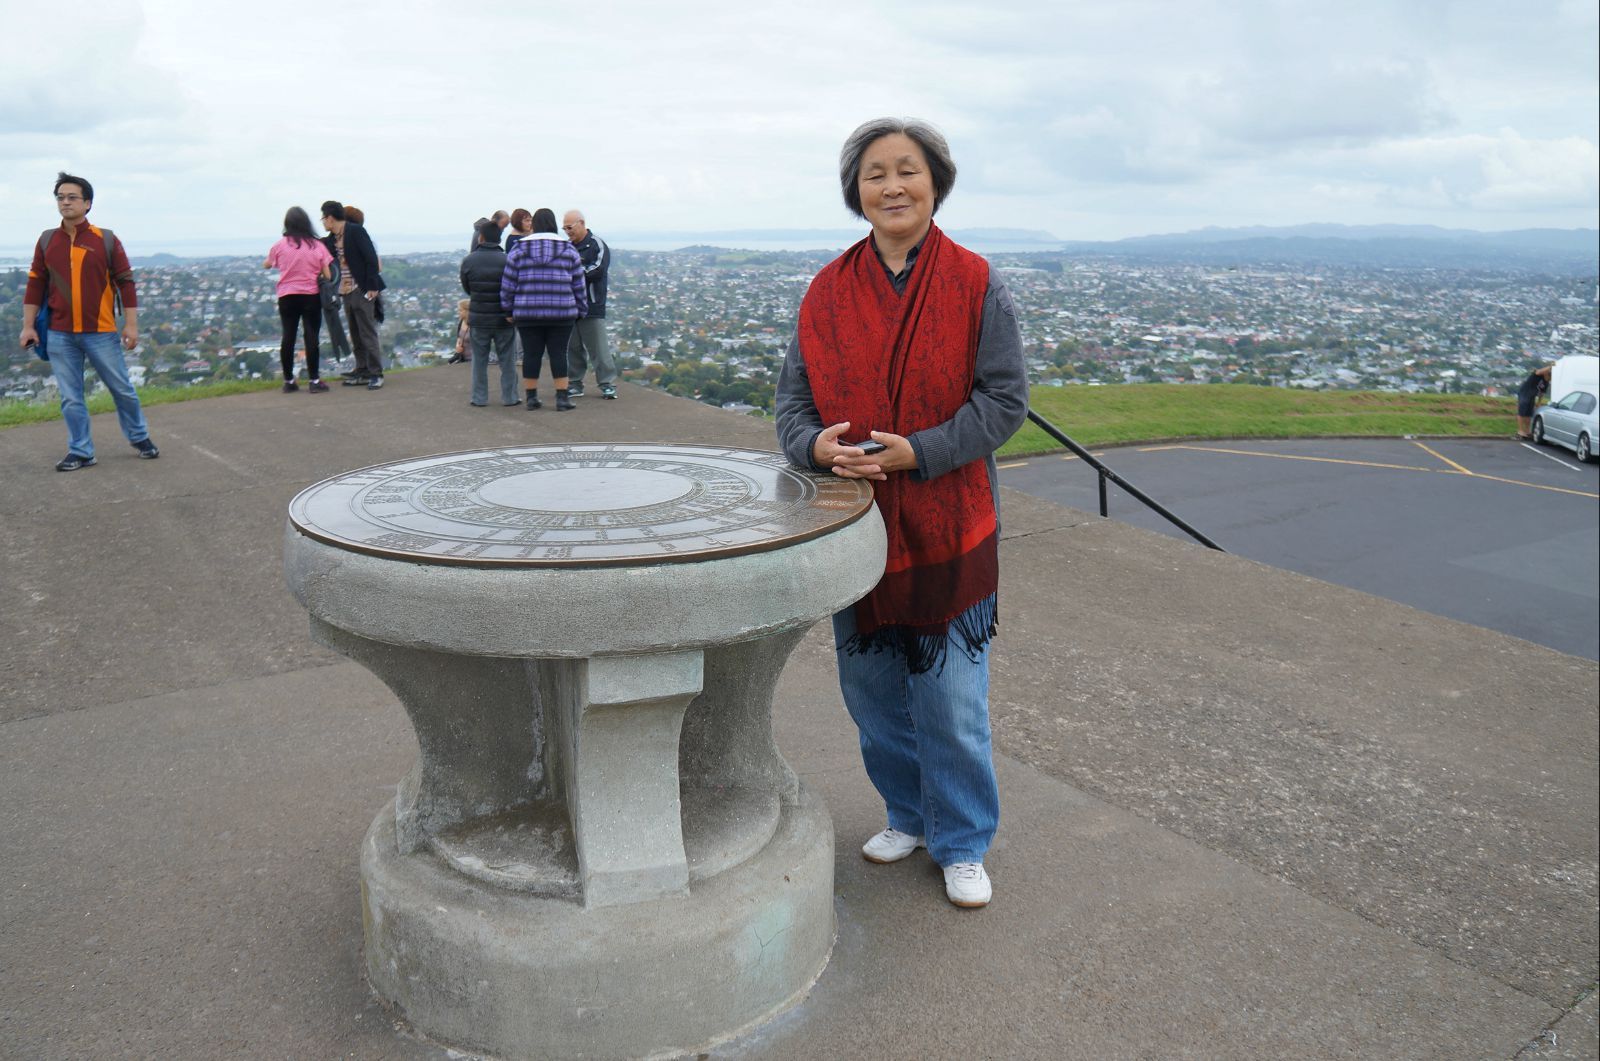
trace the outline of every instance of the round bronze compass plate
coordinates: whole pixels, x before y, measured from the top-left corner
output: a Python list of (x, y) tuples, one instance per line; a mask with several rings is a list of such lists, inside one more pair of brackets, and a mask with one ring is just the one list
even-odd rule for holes
[(368, 467), (325, 480), (302, 490), (289, 505), (290, 521), (301, 533), (339, 548), (413, 562), (493, 567), (602, 566), (689, 562), (777, 549), (837, 530), (864, 516), (873, 501), (869, 482), (797, 471), (778, 453), (689, 445), (638, 445), (620, 443), (531, 446), (445, 454)]

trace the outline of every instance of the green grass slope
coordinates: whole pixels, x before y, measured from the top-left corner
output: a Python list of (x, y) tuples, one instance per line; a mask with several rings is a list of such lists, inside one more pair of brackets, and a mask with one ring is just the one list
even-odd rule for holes
[[(1423, 395), (1345, 391), (1316, 392), (1242, 385), (1137, 385), (1033, 387), (1030, 395), (1033, 408), (1083, 445), (1099, 446), (1178, 438), (1284, 438), (1330, 436), (1437, 436), (1508, 435), (1514, 431), (1515, 399), (1460, 395)], [(277, 379), (141, 388), (141, 401), (148, 406), (280, 388)], [(61, 418), (57, 403), (0, 402), (0, 428)], [(1015, 456), (1061, 449), (1041, 430), (1029, 422), (1001, 449), (1000, 456)], [(109, 394), (99, 393), (89, 400), (90, 413), (111, 412), (114, 407)]]
[[(1329, 436), (1441, 436), (1510, 435), (1515, 429), (1515, 400), (1468, 395), (1410, 394), (1361, 391), (1310, 391), (1242, 385), (1138, 385), (1033, 387), (1031, 393), (1032, 408), (1082, 445), (1099, 446), (1178, 438), (1285, 438)], [(1000, 451), (1000, 456), (1017, 456), (1061, 449), (1039, 428), (1028, 422)]]
[[(150, 406), (282, 388), (281, 378), (257, 380), (241, 380), (203, 383), (190, 386), (165, 387), (149, 386), (138, 388), (141, 405)], [(20, 401), (0, 402), (0, 429), (62, 418), (56, 401), (32, 403)], [(91, 415), (114, 411), (115, 406), (110, 394), (103, 391), (89, 398), (87, 404)]]

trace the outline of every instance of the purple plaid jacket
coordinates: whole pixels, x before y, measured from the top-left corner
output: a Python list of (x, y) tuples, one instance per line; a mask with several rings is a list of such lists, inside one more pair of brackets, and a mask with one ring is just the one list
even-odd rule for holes
[(567, 239), (554, 233), (536, 233), (516, 241), (511, 245), (501, 283), (501, 306), (518, 323), (533, 323), (571, 321), (586, 316), (588, 308), (583, 267), (579, 253)]

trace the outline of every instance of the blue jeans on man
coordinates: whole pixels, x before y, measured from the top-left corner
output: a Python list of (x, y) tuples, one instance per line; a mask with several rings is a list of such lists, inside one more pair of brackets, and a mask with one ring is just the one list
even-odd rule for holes
[[(942, 867), (964, 862), (983, 862), (999, 821), (999, 799), (993, 764), (987, 695), (989, 683), (988, 646), (971, 656), (955, 637), (951, 639), (942, 665), (922, 674), (911, 674), (904, 656), (891, 651), (836, 652), (840, 684), (848, 711), (858, 727), (863, 760), (868, 776), (885, 802), (889, 827), (911, 836), (925, 837), (930, 857)], [(835, 645), (844, 646), (857, 629), (852, 607), (833, 615)]]
[(49, 336), (50, 363), (57, 386), (62, 414), (68, 428), (70, 455), (87, 458), (94, 456), (89, 416), (84, 397), (86, 361), (93, 367), (113, 398), (121, 429), (130, 443), (136, 445), (148, 439), (149, 433), (138, 396), (129, 378), (120, 335), (115, 332), (79, 333), (52, 330)]

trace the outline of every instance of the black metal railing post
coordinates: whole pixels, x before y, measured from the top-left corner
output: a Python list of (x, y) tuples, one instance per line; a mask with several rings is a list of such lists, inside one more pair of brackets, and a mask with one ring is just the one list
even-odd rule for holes
[(1030, 409), (1027, 415), (1029, 420), (1096, 470), (1098, 474), (1100, 513), (1101, 517), (1108, 517), (1108, 501), (1107, 480), (1115, 482), (1121, 489), (1153, 510), (1206, 547), (1218, 551), (1226, 550), (1127, 481), (1042, 416)]

